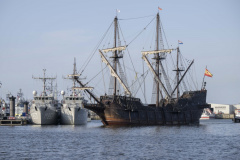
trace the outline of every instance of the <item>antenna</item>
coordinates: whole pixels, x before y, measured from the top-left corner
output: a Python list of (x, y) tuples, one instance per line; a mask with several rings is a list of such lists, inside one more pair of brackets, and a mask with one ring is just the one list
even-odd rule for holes
[(43, 82), (43, 94), (45, 97), (46, 93), (46, 80), (54, 80), (57, 78), (55, 77), (46, 77), (45, 73), (46, 71), (46, 69), (43, 69), (43, 77), (36, 77), (32, 76), (33, 79), (41, 79)]
[[(73, 70), (73, 74), (66, 75), (68, 76), (66, 77), (62, 77), (65, 79), (72, 79), (73, 80), (72, 91), (72, 95), (74, 96), (76, 92), (74, 91), (77, 89), (79, 89), (79, 87), (76, 87), (76, 80), (79, 79), (80, 75), (81, 74), (77, 74), (76, 62), (76, 58), (74, 56)], [(85, 79), (84, 77), (83, 79)]]

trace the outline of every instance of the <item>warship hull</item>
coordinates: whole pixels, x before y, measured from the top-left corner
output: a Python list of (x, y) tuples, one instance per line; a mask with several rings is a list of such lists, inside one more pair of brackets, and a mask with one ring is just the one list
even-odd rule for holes
[(57, 108), (52, 107), (40, 106), (35, 106), (37, 107), (32, 107), (30, 111), (30, 115), (32, 120), (32, 123), (38, 125), (54, 125), (58, 123), (58, 113), (56, 109)]
[(87, 123), (87, 119), (88, 119), (87, 115), (88, 113), (86, 109), (84, 109), (77, 107), (62, 107), (61, 112), (61, 124), (66, 125), (82, 125)]
[(208, 108), (210, 106), (206, 102), (206, 91), (194, 91), (196, 92), (186, 93), (179, 99), (173, 103), (164, 103), (159, 107), (152, 105), (145, 106), (141, 104), (139, 98), (138, 100), (124, 97), (120, 97), (116, 96), (111, 100), (108, 98), (102, 100), (104, 106), (89, 104), (84, 107), (91, 110), (97, 114), (101, 119), (104, 125), (180, 125), (195, 124), (199, 124), (199, 120), (202, 114), (204, 108)]

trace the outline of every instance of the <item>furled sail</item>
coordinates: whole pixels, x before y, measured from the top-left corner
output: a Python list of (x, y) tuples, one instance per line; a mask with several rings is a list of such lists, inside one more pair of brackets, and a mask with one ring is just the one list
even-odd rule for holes
[(149, 51), (143, 51), (141, 52), (143, 56), (144, 55), (151, 54), (164, 53), (172, 53), (170, 52), (174, 49), (163, 49), (163, 50)]
[(153, 73), (155, 78), (159, 83), (162, 87), (166, 95), (170, 100), (171, 98), (171, 97), (167, 90), (166, 89), (164, 85), (160, 79), (157, 75), (155, 71), (149, 61), (145, 55), (144, 54), (142, 58), (144, 59), (144, 62), (145, 60), (150, 69)]
[(108, 61), (101, 51), (100, 49), (99, 52), (101, 56), (102, 61), (109, 67), (112, 77), (113, 76), (117, 78), (119, 82), (123, 87), (125, 91), (128, 95), (131, 95), (131, 93), (127, 86), (125, 85), (119, 76)]
[(104, 49), (103, 48), (102, 52), (107, 53), (108, 52), (121, 51), (126, 49), (126, 46), (121, 46), (112, 48)]

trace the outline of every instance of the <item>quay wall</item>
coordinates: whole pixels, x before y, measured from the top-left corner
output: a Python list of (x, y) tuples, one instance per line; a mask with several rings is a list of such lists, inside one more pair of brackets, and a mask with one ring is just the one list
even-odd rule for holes
[(234, 114), (215, 114), (215, 119), (233, 119), (234, 118)]

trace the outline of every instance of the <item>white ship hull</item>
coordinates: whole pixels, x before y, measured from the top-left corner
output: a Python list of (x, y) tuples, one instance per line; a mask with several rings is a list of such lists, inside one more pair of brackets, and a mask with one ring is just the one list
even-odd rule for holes
[(200, 119), (202, 120), (203, 119), (215, 119), (215, 115), (214, 114), (210, 115), (208, 115), (202, 114)]
[(202, 120), (205, 119), (215, 119), (215, 114), (213, 113), (212, 112), (209, 108), (205, 108), (203, 111), (203, 112), (200, 119)]
[(32, 123), (38, 125), (54, 125), (58, 123), (58, 115), (57, 111), (55, 107), (38, 106), (32, 106), (30, 111), (30, 115), (32, 120)]
[(61, 110), (61, 124), (66, 125), (79, 125), (86, 124), (88, 119), (87, 115), (88, 113), (86, 109), (80, 108), (76, 106), (77, 107), (73, 106), (75, 107), (62, 107)]

